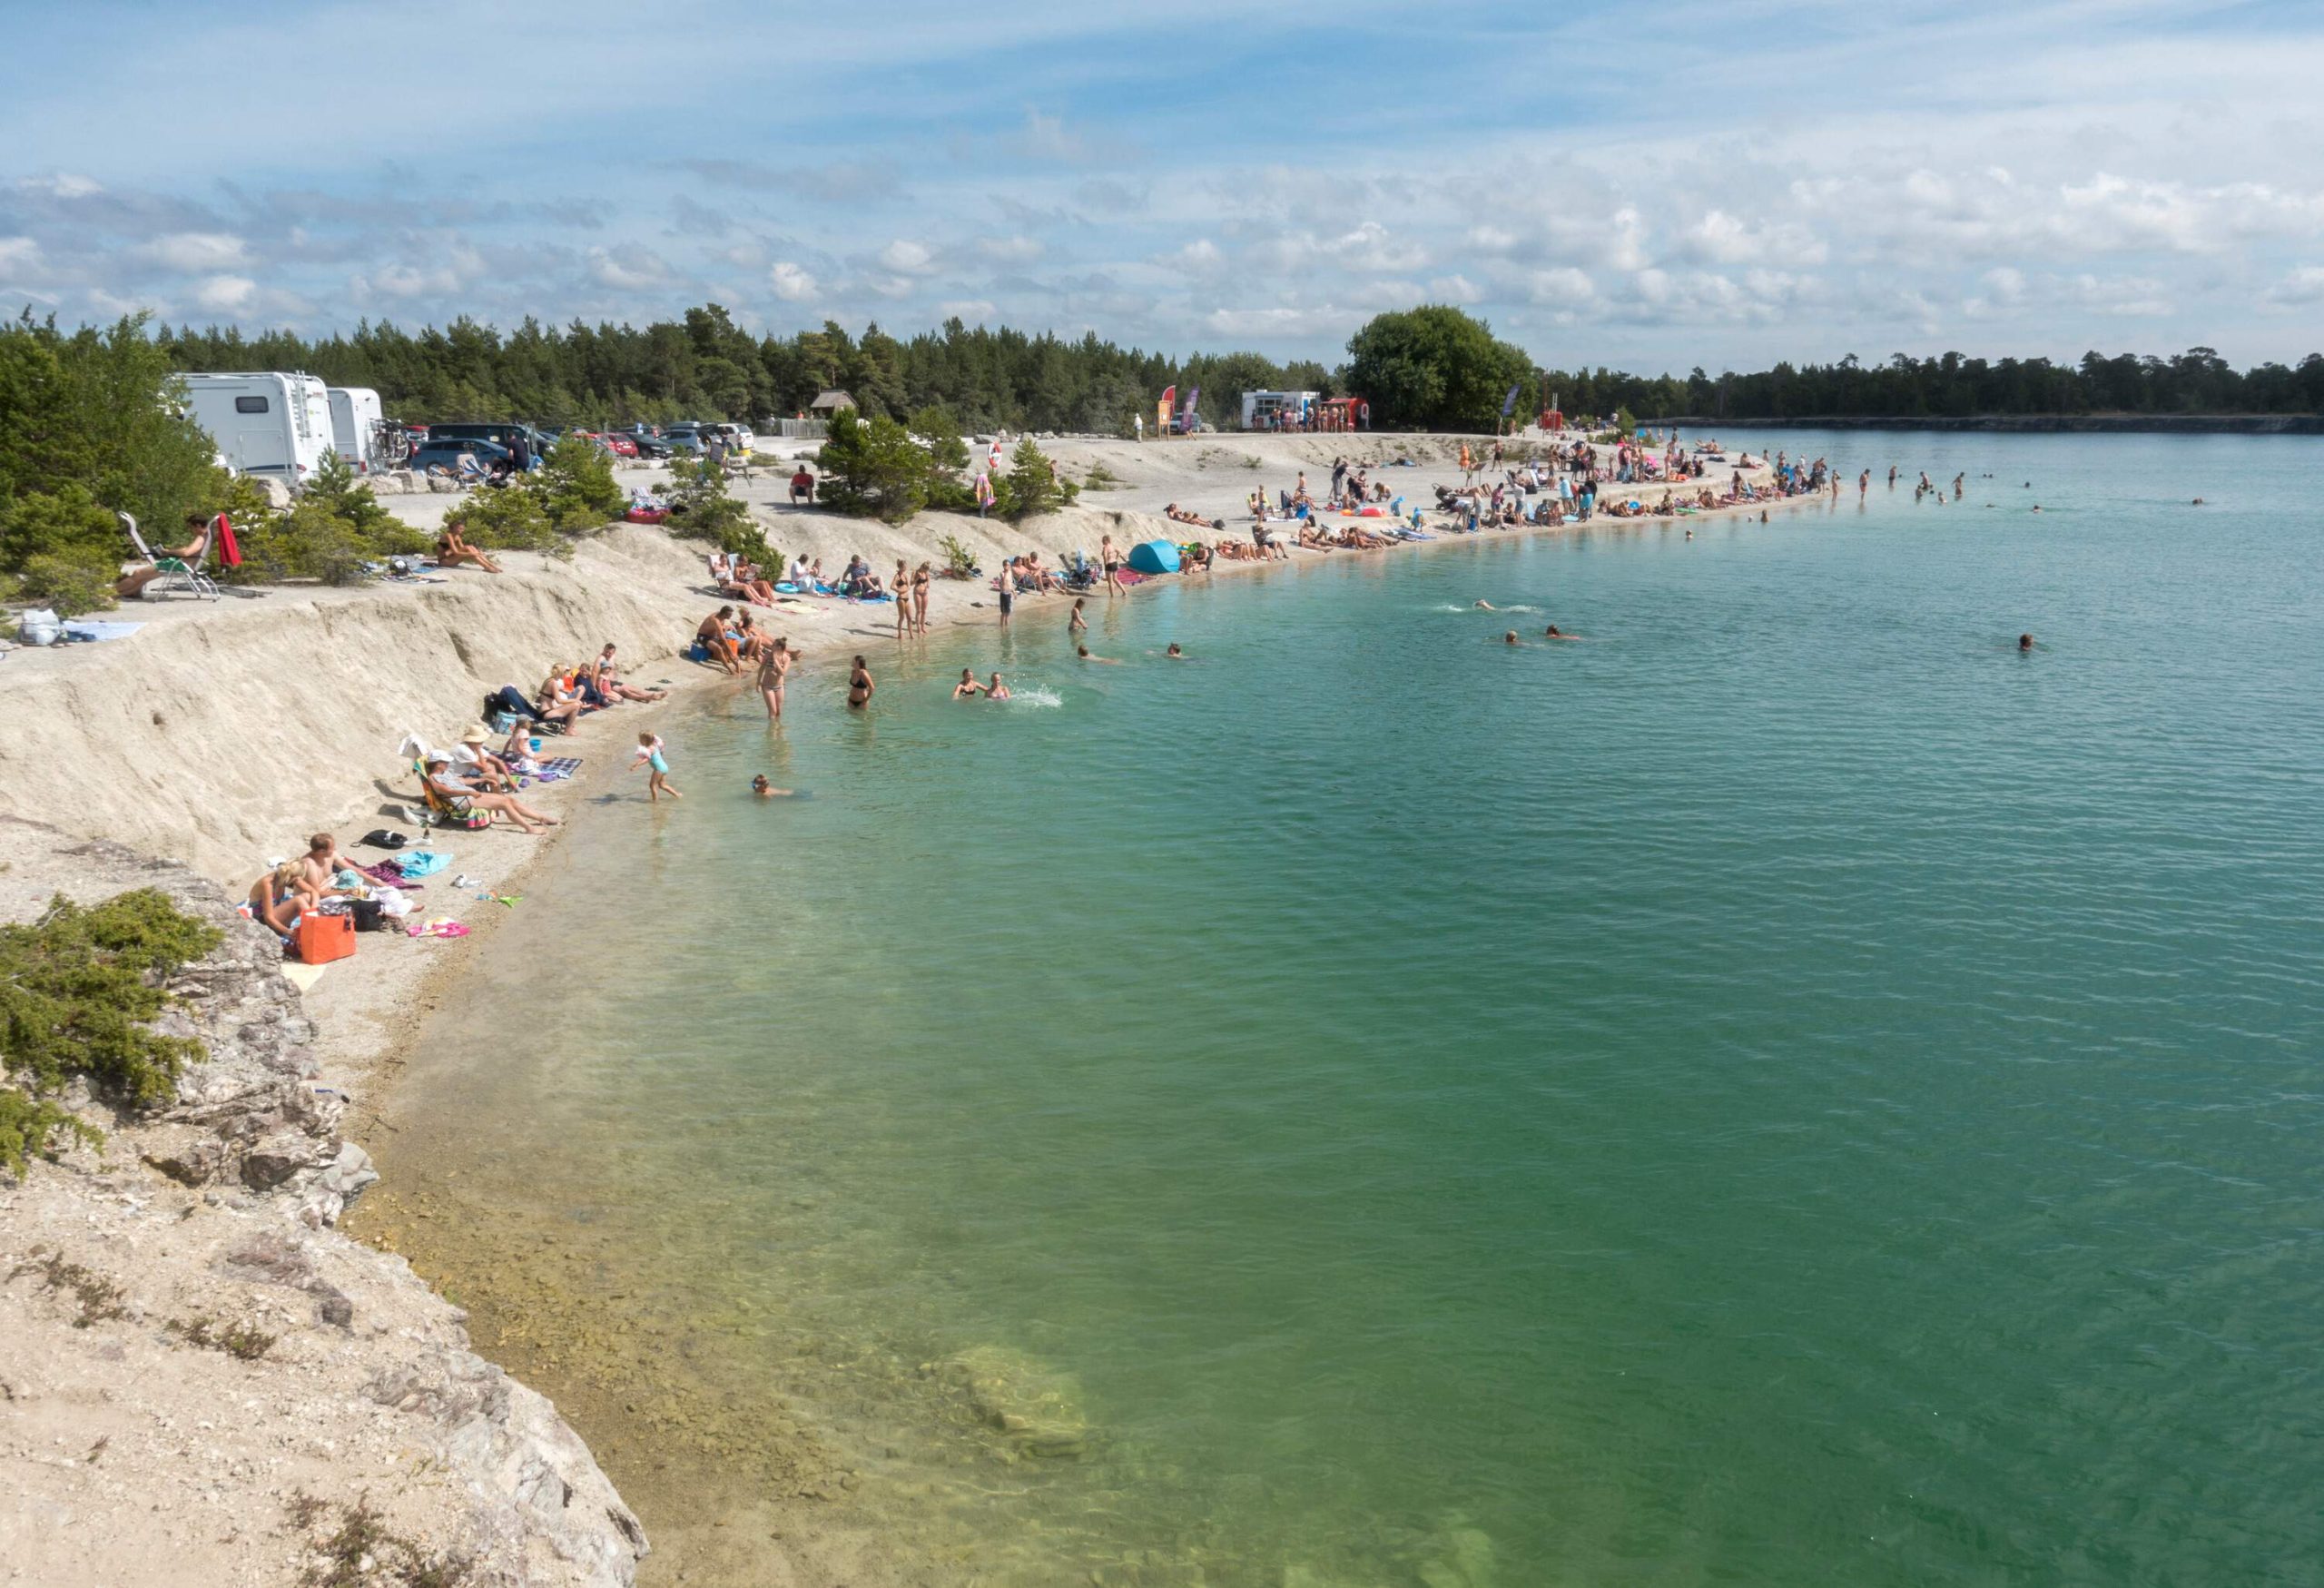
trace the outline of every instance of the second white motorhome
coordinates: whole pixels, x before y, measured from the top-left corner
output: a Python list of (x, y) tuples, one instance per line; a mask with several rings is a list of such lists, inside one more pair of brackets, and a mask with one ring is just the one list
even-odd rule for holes
[(326, 390), (331, 421), (331, 440), (337, 451), (359, 476), (391, 465), (379, 455), (383, 412), (380, 398), (373, 389), (332, 387)]
[(333, 446), (332, 416), (325, 385), (320, 379), (301, 373), (253, 372), (250, 373), (192, 373), (184, 376), (190, 417), (212, 438), (224, 462), (242, 473), (280, 479), (295, 491), (305, 484)]

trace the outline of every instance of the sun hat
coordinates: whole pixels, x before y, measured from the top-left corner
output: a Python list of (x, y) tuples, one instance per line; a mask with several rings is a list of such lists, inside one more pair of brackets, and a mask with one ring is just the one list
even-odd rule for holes
[(490, 736), (488, 730), (480, 724), (471, 723), (461, 735), (460, 742), (464, 744), (479, 744), (487, 742)]

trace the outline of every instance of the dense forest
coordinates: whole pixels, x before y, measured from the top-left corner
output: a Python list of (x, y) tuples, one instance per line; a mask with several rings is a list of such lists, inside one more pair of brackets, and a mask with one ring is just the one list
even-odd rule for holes
[[(507, 334), (467, 319), (411, 332), (384, 322), (314, 341), (281, 330), (248, 336), (234, 328), (163, 330), (162, 344), (180, 370), (306, 370), (335, 384), (375, 387), (393, 416), (414, 420), (520, 418), (553, 424), (797, 415), (825, 386), (846, 389), (869, 414), (899, 418), (940, 405), (965, 428), (1125, 432), (1168, 385), (1202, 389), (1205, 418), (1231, 429), (1245, 389), (1349, 390), (1374, 399), (1375, 425), (1431, 427), (1452, 421), (1488, 429), (1509, 383), (1521, 387), (1515, 412), (1526, 416), (1554, 399), (1569, 413), (1771, 419), (1834, 417), (2324, 412), (2324, 354), (2237, 371), (2207, 347), (2168, 358), (2087, 353), (2078, 364), (1961, 356), (1795, 365), (1747, 373), (1639, 376), (1603, 370), (1548, 370), (1456, 310), (1423, 309), (1375, 321), (1350, 342), (1351, 364), (1280, 363), (1250, 351), (1177, 358), (1100, 340), (967, 327), (958, 321), (902, 341), (872, 324), (857, 337), (833, 323), (786, 338), (751, 335), (714, 304), (651, 325), (546, 327), (530, 319)], [(1388, 348), (1381, 329), (1393, 321), (1407, 340)], [(1444, 378), (1434, 380), (1423, 364), (1433, 354)], [(1351, 384), (1369, 371), (1374, 389)]]

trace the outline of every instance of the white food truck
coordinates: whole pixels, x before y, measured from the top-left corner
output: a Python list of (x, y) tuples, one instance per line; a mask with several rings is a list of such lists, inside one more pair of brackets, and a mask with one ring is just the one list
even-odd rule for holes
[(190, 417), (213, 439), (223, 462), (244, 474), (281, 479), (293, 491), (304, 486), (334, 446), (331, 407), (323, 380), (302, 373), (194, 373), (184, 375)]

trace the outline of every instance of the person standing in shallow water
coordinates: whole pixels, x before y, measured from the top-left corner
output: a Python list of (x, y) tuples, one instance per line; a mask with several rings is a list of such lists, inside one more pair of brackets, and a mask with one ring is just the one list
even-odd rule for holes
[(851, 709), (864, 709), (877, 687), (870, 674), (863, 656), (858, 655), (853, 657), (850, 676), (847, 704)]
[(771, 722), (781, 720), (788, 668), (798, 654), (790, 649), (785, 636), (777, 638), (760, 656), (756, 684), (765, 703)]
[(1084, 602), (1082, 597), (1075, 597), (1069, 618), (1068, 626), (1068, 634), (1087, 631), (1088, 624), (1083, 611)]

